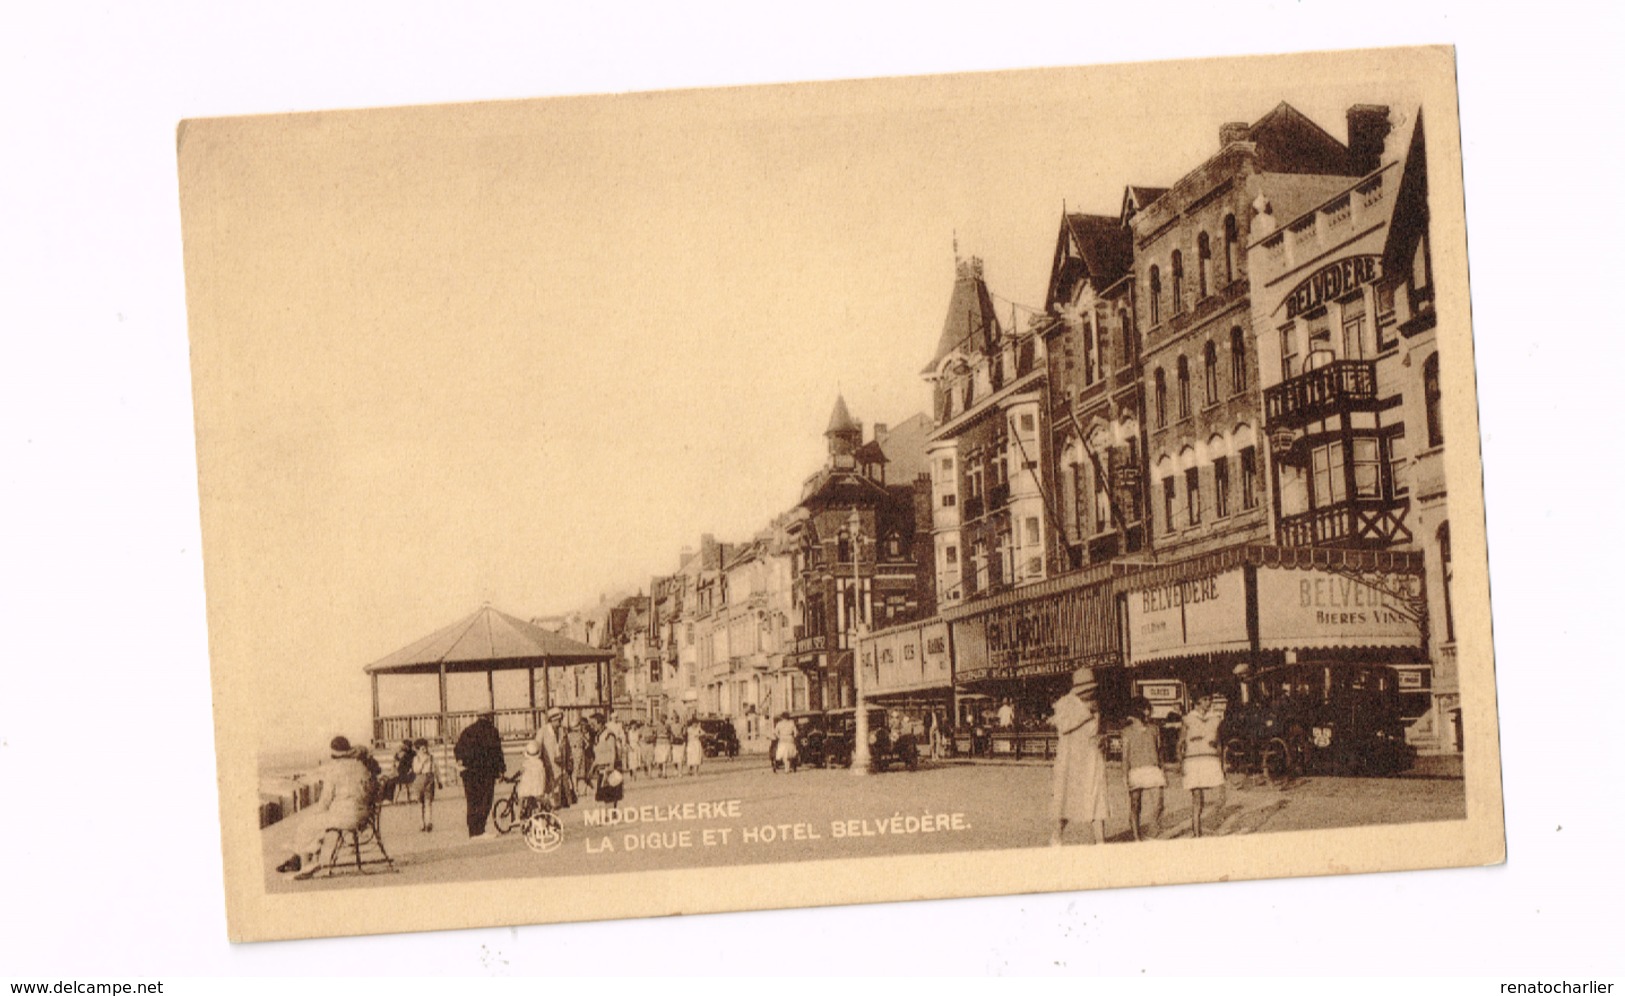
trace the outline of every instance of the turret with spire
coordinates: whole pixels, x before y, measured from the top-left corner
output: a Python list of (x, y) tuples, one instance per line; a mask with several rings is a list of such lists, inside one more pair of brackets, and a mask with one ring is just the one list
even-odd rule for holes
[(847, 458), (846, 464), (850, 467), (851, 459), (861, 445), (863, 433), (862, 425), (852, 417), (842, 397), (839, 393), (825, 433), (832, 465), (838, 463), (843, 457)]

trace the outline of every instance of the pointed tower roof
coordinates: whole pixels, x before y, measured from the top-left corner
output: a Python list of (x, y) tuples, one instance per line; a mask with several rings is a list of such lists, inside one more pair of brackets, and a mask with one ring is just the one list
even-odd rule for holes
[(838, 433), (861, 432), (861, 428), (855, 421), (850, 414), (842, 396), (839, 393), (825, 433), (827, 435)]
[(983, 279), (982, 260), (976, 256), (958, 262), (955, 282), (942, 332), (932, 359), (922, 372), (932, 372), (945, 356), (961, 346), (982, 350), (1001, 334), (993, 302)]

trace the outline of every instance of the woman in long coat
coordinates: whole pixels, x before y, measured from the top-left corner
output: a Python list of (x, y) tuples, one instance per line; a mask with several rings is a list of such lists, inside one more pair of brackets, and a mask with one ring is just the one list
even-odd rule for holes
[(1095, 844), (1104, 842), (1106, 821), (1109, 815), (1100, 711), (1096, 699), (1096, 684), (1091, 668), (1081, 668), (1074, 674), (1072, 691), (1055, 703), (1051, 721), (1059, 733), (1052, 788), (1052, 814), (1056, 822), (1050, 844), (1059, 847), (1063, 841), (1063, 832), (1069, 822), (1089, 822), (1092, 826)]

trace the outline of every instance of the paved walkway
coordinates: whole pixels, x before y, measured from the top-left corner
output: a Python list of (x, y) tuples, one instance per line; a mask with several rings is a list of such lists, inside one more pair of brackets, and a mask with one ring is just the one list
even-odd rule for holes
[[(1036, 765), (928, 764), (920, 769), (857, 777), (844, 770), (806, 770), (791, 776), (771, 774), (760, 757), (708, 762), (699, 777), (632, 780), (622, 807), (654, 819), (631, 825), (592, 828), (584, 824), (592, 806), (578, 806), (562, 814), (567, 840), (558, 850), (543, 855), (530, 851), (516, 832), (494, 840), (468, 840), (461, 794), (448, 790), (436, 801), (433, 833), (419, 832), (417, 804), (386, 805), (382, 815), (385, 841), (400, 870), (395, 874), (358, 875), (353, 872), (298, 883), (271, 870), (286, 856), (292, 820), (263, 831), (267, 890), (274, 892), (412, 883), (517, 878), (899, 854), (934, 853), (1045, 846), (1049, 836), (1049, 767)], [(1466, 812), (1462, 782), (1449, 780), (1310, 778), (1279, 790), (1253, 784), (1206, 808), (1208, 834), (1219, 835), (1462, 818)], [(1108, 765), (1108, 842), (1129, 842), (1126, 790), (1116, 764)], [(1162, 839), (1190, 836), (1189, 798), (1174, 773), (1166, 797)], [(931, 833), (910, 829), (908, 818), (932, 820)], [(1086, 842), (1088, 828), (1068, 828), (1072, 841)]]

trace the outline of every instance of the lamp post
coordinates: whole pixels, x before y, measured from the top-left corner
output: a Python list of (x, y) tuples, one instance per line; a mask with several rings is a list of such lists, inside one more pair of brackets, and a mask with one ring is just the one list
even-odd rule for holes
[(853, 595), (851, 619), (851, 648), (854, 670), (855, 724), (851, 771), (854, 775), (865, 776), (870, 773), (871, 759), (869, 741), (869, 725), (865, 694), (864, 672), (860, 656), (859, 640), (864, 630), (862, 607), (862, 591), (860, 567), (862, 540), (860, 515), (855, 509), (847, 522), (853, 562)]

